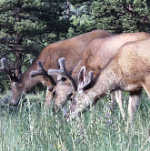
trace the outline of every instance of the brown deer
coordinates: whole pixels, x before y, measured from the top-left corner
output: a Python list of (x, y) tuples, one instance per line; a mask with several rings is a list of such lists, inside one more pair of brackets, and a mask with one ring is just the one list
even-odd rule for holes
[[(133, 42), (131, 42), (127, 43), (120, 48), (117, 54), (101, 71), (97, 80), (95, 84), (91, 89), (87, 90), (84, 91), (83, 89), (86, 84), (92, 81), (92, 71), (91, 71), (87, 73), (86, 71), (86, 67), (84, 65), (81, 69), (79, 73), (79, 79), (84, 79), (78, 82), (78, 89), (79, 91), (75, 94), (74, 98), (74, 102), (71, 107), (71, 111), (70, 118), (74, 118), (75, 117), (87, 107), (94, 103), (97, 99), (103, 96), (108, 92), (106, 91), (122, 90), (130, 92), (130, 96), (131, 94), (135, 99), (141, 90), (141, 88), (144, 88), (149, 97), (150, 95), (150, 42), (150, 38), (147, 39)], [(129, 121), (133, 121), (133, 114), (132, 115), (131, 113)], [(133, 100), (132, 100), (133, 105), (135, 103), (134, 107), (137, 105), (135, 101)], [(135, 108), (132, 111), (134, 114)]]
[[(107, 32), (102, 30), (94, 30), (94, 31), (83, 34), (80, 35), (73, 38), (53, 43), (44, 48), (37, 59), (36, 60), (27, 71), (22, 74), (23, 75), (16, 76), (14, 72), (6, 66), (6, 61), (2, 60), (2, 67), (0, 71), (6, 72), (10, 77), (11, 81), (12, 99), (11, 98), (10, 104), (15, 105), (17, 105), (22, 94), (28, 91), (34, 86), (38, 83), (42, 83), (43, 85), (47, 86), (46, 103), (46, 104), (50, 104), (51, 97), (52, 93), (51, 92), (53, 88), (56, 84), (56, 78), (51, 76), (47, 75), (47, 70), (51, 68), (57, 68), (57, 62), (58, 58), (63, 57), (65, 57), (68, 63), (67, 65), (67, 69), (70, 73), (71, 72), (78, 61), (80, 60), (85, 47), (86, 47), (91, 40), (98, 38), (103, 38), (111, 35)], [(32, 79), (30, 75), (32, 71), (36, 71), (37, 72), (33, 72)]]
[[(72, 79), (74, 79), (74, 83), (72, 84), (69, 82), (73, 80), (62, 81), (58, 82), (55, 88), (56, 90), (57, 95), (56, 96), (55, 101), (58, 107), (62, 107), (60, 106), (65, 103), (72, 91), (73, 94), (73, 89), (72, 85), (77, 82), (78, 77), (78, 73), (81, 67), (85, 66), (87, 70), (87, 72), (92, 71), (93, 71), (93, 75), (92, 82), (91, 81), (86, 83), (86, 85), (84, 85), (84, 89), (87, 89), (93, 86), (97, 80), (97, 78), (102, 68), (104, 68), (109, 61), (116, 55), (119, 50), (119, 48), (127, 42), (131, 41), (135, 41), (145, 39), (149, 37), (150, 37), (150, 34), (142, 32), (138, 32), (140, 33), (125, 33), (117, 35), (113, 35), (102, 39), (96, 39), (91, 42), (85, 49), (81, 60), (74, 69), (72, 73)], [(115, 91), (115, 92), (112, 96), (116, 95), (116, 100), (119, 106), (123, 119), (125, 119), (125, 113), (123, 109), (122, 104), (121, 91)], [(132, 104), (133, 100), (139, 104), (139, 97), (137, 94), (136, 96), (132, 95), (129, 99), (129, 110), (136, 110), (135, 109), (134, 104)], [(62, 72), (62, 76), (65, 76), (66, 70), (65, 72), (61, 71), (64, 69), (56, 70), (51, 69), (47, 71), (49, 75), (54, 74), (61, 74)], [(61, 61), (61, 66), (65, 67), (64, 59), (59, 59), (63, 61)], [(132, 115), (131, 111), (128, 113)], [(83, 80), (84, 79), (79, 79), (79, 81)], [(139, 94), (140, 96), (140, 91)]]

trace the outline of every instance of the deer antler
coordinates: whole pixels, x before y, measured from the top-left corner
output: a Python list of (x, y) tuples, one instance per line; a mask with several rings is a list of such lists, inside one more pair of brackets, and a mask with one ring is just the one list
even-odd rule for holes
[(46, 75), (47, 76), (48, 75), (46, 70), (44, 68), (41, 62), (39, 61), (37, 62), (38, 66), (38, 70), (33, 71), (30, 73), (31, 77), (34, 77), (40, 75)]
[(65, 59), (66, 58), (62, 57), (58, 59), (58, 62), (60, 69), (49, 69), (48, 72), (49, 75), (57, 75), (57, 78), (58, 80), (62, 79), (63, 76), (67, 78), (71, 81), (72, 87), (73, 85), (74, 90), (77, 90), (77, 88), (76, 84), (74, 80), (71, 76), (69, 72), (67, 72), (65, 64)]
[(56, 85), (56, 83), (54, 79), (49, 75), (48, 74), (46, 70), (44, 68), (41, 61), (39, 61), (37, 62), (38, 66), (38, 70), (32, 71), (30, 74), (31, 77), (40, 76), (38, 75), (43, 75), (49, 78), (52, 84), (55, 85)]
[(82, 90), (91, 84), (93, 77), (93, 72), (92, 71), (88, 72), (88, 76), (86, 72), (86, 67), (84, 66), (82, 66), (79, 73), (78, 78), (78, 91), (81, 91)]

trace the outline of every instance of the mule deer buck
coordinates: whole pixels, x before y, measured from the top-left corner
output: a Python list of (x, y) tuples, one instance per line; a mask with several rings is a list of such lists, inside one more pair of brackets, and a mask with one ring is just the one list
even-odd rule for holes
[[(11, 82), (12, 98), (10, 102), (10, 104), (15, 105), (17, 105), (22, 94), (28, 91), (34, 86), (38, 83), (41, 83), (47, 87), (46, 101), (45, 104), (50, 104), (50, 102), (52, 95), (51, 91), (56, 84), (56, 77), (49, 76), (46, 71), (50, 68), (57, 68), (57, 62), (58, 58), (63, 57), (65, 57), (68, 63), (67, 66), (68, 71), (71, 72), (76, 64), (81, 58), (84, 49), (90, 41), (96, 38), (103, 38), (111, 35), (107, 32), (102, 30), (94, 30), (94, 31), (83, 34), (80, 35), (73, 38), (53, 43), (44, 48), (37, 59), (36, 60), (30, 67), (27, 71), (22, 74), (18, 75), (20, 76), (15, 75), (14, 70), (9, 69), (6, 65), (6, 59), (5, 62), (2, 58), (2, 67), (0, 71), (6, 72), (10, 77)], [(30, 76), (31, 72), (33, 77)]]
[[(135, 98), (137, 97), (141, 88), (144, 88), (149, 97), (150, 95), (150, 81), (149, 83), (150, 77), (150, 38), (140, 41), (130, 42), (124, 45), (119, 49), (118, 53), (101, 71), (97, 80), (95, 84), (91, 89), (84, 91), (83, 88), (87, 85), (87, 81), (88, 83), (92, 81), (92, 71), (91, 71), (87, 73), (86, 71), (86, 67), (84, 65), (81, 69), (79, 73), (79, 79), (84, 79), (78, 82), (78, 89), (79, 91), (75, 94), (74, 99), (74, 101), (71, 107), (71, 111), (70, 118), (74, 118), (87, 107), (94, 103), (97, 99), (105, 95), (107, 91), (111, 91), (118, 90), (118, 89), (130, 92), (130, 95), (134, 97)], [(133, 114), (135, 110), (135, 108), (131, 112), (129, 121), (132, 122), (133, 118)], [(134, 107), (138, 104), (133, 100)]]
[[(74, 69), (72, 73), (72, 79), (74, 79), (74, 81), (71, 85), (72, 80), (62, 81), (58, 82), (55, 88), (56, 90), (57, 95), (55, 99), (56, 105), (60, 108), (65, 102), (68, 98), (72, 91), (73, 94), (73, 91), (72, 86), (75, 82), (77, 85), (78, 74), (77, 74), (82, 66), (86, 66), (87, 72), (92, 71), (93, 71), (93, 77), (91, 82), (85, 84), (83, 89), (88, 89), (94, 85), (97, 80), (97, 78), (102, 68), (104, 68), (109, 61), (116, 55), (119, 50), (119, 48), (127, 42), (131, 41), (135, 41), (145, 39), (149, 37), (150, 37), (150, 34), (142, 32), (140, 33), (125, 33), (117, 35), (113, 35), (102, 39), (96, 39), (91, 42), (85, 49), (81, 60)], [(59, 70), (52, 69), (48, 70), (48, 74), (51, 75), (55, 74), (58, 75), (67, 76), (66, 72), (64, 59), (60, 58), (59, 62), (60, 66), (64, 66)], [(116, 96), (116, 100), (119, 106), (123, 119), (125, 119), (125, 113), (123, 109), (121, 94), (120, 90), (116, 91), (114, 91), (112, 96)], [(136, 95), (136, 98), (133, 94), (129, 99), (129, 106), (130, 110), (135, 110), (134, 104), (132, 104), (133, 100), (138, 104), (139, 102), (139, 98), (140, 96)], [(79, 79), (79, 81), (83, 80), (84, 79)], [(65, 69), (65, 72), (63, 72), (63, 69)], [(78, 90), (79, 92), (79, 88), (78, 86)], [(74, 92), (76, 91), (75, 89)], [(131, 113), (130, 111), (129, 114)], [(139, 94), (140, 95), (140, 91)]]

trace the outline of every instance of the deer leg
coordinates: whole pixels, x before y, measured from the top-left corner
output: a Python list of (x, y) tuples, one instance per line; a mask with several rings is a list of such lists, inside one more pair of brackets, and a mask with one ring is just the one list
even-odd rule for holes
[(55, 86), (55, 85), (52, 84), (50, 80), (46, 77), (45, 76), (41, 76), (40, 79), (41, 83), (45, 86), (47, 87), (45, 99), (45, 101), (44, 105), (48, 107), (49, 107), (54, 96), (54, 94), (53, 90)]
[(134, 115), (137, 110), (139, 106), (140, 102), (141, 88), (139, 91), (133, 92), (130, 93), (128, 107), (128, 111), (129, 121), (128, 119), (129, 123), (132, 123), (134, 119)]
[(116, 107), (116, 102), (119, 106), (119, 110), (120, 108), (121, 115), (124, 121), (125, 119), (125, 112), (123, 108), (122, 99), (122, 94), (121, 90), (119, 90), (111, 92), (111, 96), (112, 106), (111, 108), (113, 112), (115, 105)]
[(116, 105), (116, 104), (115, 91), (112, 91), (110, 95), (111, 99), (111, 111), (114, 111), (114, 109)]
[(122, 94), (121, 90), (116, 90), (118, 91), (114, 91), (115, 95), (116, 102), (118, 103), (119, 107), (123, 120), (125, 120), (125, 112), (123, 108), (122, 99)]
[(46, 94), (45, 102), (45, 106), (50, 106), (52, 100), (54, 95), (53, 94), (53, 88), (51, 88), (47, 87)]

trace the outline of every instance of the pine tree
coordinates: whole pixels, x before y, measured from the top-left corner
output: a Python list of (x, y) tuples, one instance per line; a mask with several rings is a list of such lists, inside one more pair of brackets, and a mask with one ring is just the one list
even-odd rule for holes
[(41, 49), (41, 46), (46, 45), (50, 42), (56, 40), (58, 40), (60, 33), (66, 32), (69, 24), (66, 20), (61, 20), (62, 13), (63, 9), (62, 5), (64, 1), (59, 2), (59, 0), (33, 0), (35, 1), (29, 0), (1, 0), (0, 3), (0, 41), (2, 45), (3, 43), (3, 49), (15, 51), (22, 49), (24, 49), (24, 52), (34, 53), (34, 51)]
[(70, 23), (71, 25), (68, 32), (68, 37), (71, 37), (72, 35), (76, 35), (90, 31), (96, 27), (91, 26), (91, 25), (94, 21), (93, 22), (93, 17), (90, 12), (90, 7), (93, 1), (94, 0), (68, 0), (70, 3)]
[(107, 30), (114, 33), (128, 32), (145, 31), (150, 31), (150, 2), (147, 0), (100, 0), (88, 1), (84, 0), (86, 1), (76, 1), (72, 2), (72, 3), (76, 9), (78, 9), (80, 13), (77, 13), (73, 15), (71, 19), (73, 26), (74, 31), (84, 31), (94, 29), (102, 29)]
[(65, 15), (66, 0), (10, 0), (0, 0), (0, 54), (0, 58), (4, 57), (8, 58), (16, 63), (16, 65), (21, 64), (26, 64), (34, 56), (38, 56), (43, 47), (54, 41), (56, 41), (60, 39), (64, 39), (68, 30), (69, 24), (68, 19)]
[(145, 31), (149, 31), (149, 23), (150, 19), (149, 14), (150, 16), (150, 10), (146, 1), (140, 0), (135, 0), (131, 1), (127, 0), (110, 0), (112, 1), (107, 0), (103, 1), (101, 0), (97, 0), (92, 3), (92, 11), (91, 16), (92, 14), (94, 21), (95, 19), (95, 27), (98, 28), (105, 29), (116, 33), (127, 32)]

